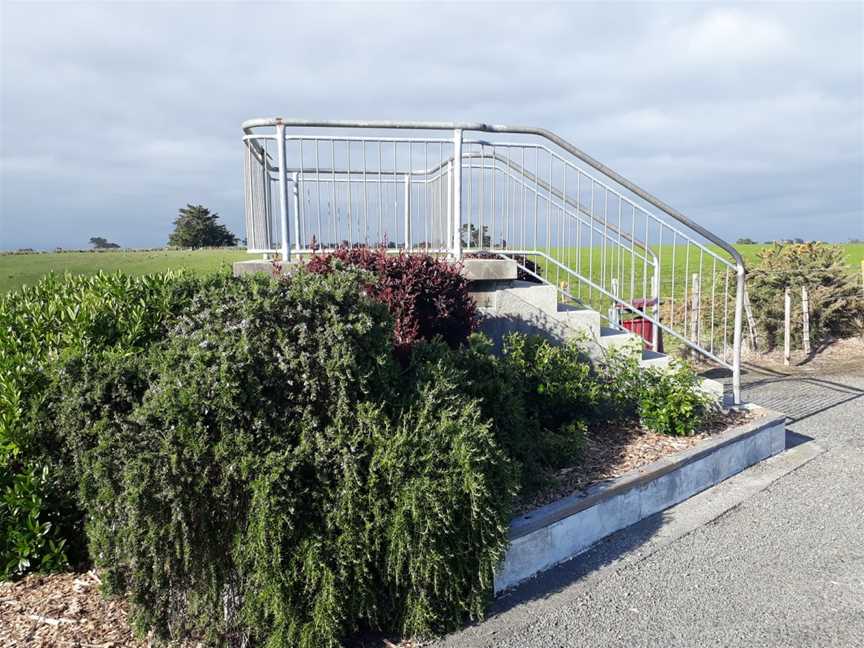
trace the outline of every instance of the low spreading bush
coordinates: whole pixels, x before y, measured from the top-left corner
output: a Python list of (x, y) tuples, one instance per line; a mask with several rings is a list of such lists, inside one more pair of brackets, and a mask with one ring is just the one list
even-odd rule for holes
[(370, 294), (387, 305), (394, 318), (394, 335), (397, 352), (402, 359), (406, 358), (414, 344), (420, 340), (432, 340), (439, 335), (451, 348), (463, 345), (472, 331), (476, 329), (478, 320), (476, 305), (468, 292), (468, 283), (457, 267), (443, 260), (428, 255), (388, 254), (385, 248), (343, 247), (329, 253), (313, 255), (306, 266), (311, 272), (326, 273), (341, 267), (356, 267), (370, 272), (376, 277), (369, 285)]
[(861, 333), (864, 319), (864, 300), (858, 278), (850, 275), (842, 246), (822, 243), (776, 244), (759, 252), (759, 261), (749, 273), (748, 290), (760, 335), (769, 350), (783, 345), (784, 293), (787, 286), (792, 292), (792, 312), (791, 343), (796, 348), (801, 348), (802, 336), (802, 309), (801, 288), (805, 287), (809, 292), (811, 342), (815, 345), (833, 338), (846, 337)]

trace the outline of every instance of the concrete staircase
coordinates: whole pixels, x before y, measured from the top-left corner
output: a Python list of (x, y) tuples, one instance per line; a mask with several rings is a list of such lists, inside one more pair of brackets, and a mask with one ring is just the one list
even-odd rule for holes
[[(462, 261), (463, 275), (470, 280), (470, 291), (482, 313), (481, 330), (490, 337), (499, 349), (506, 334), (513, 331), (543, 336), (557, 343), (562, 343), (572, 339), (583, 339), (587, 344), (589, 355), (594, 359), (599, 359), (610, 349), (626, 350), (638, 356), (640, 368), (666, 369), (674, 361), (669, 355), (646, 349), (643, 338), (632, 333), (602, 325), (600, 313), (581, 305), (560, 303), (558, 290), (554, 285), (518, 280), (516, 261), (501, 259), (467, 259)], [(722, 403), (724, 398), (724, 384), (705, 378), (702, 384), (703, 389), (714, 396)]]
[(667, 355), (644, 349), (644, 340), (638, 335), (601, 325), (600, 313), (581, 305), (560, 303), (558, 291), (554, 285), (517, 280), (517, 263), (508, 260), (478, 259), (464, 259), (462, 272), (469, 280), (471, 293), (483, 315), (481, 328), (498, 346), (508, 332), (514, 331), (543, 336), (559, 343), (572, 339), (585, 339), (592, 357), (599, 357), (608, 349), (627, 349), (640, 354), (639, 365), (645, 367), (664, 368), (672, 361)]

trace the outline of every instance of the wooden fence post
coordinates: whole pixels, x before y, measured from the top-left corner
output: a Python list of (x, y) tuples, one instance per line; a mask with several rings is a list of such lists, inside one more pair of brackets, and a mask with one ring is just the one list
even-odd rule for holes
[(753, 315), (748, 293), (745, 283), (744, 294), (744, 308), (748, 326), (750, 345), (752, 352), (758, 352), (758, 341), (756, 323), (755, 319)]
[(791, 318), (791, 292), (789, 287), (787, 286), (784, 292), (784, 365), (789, 367), (790, 363), (791, 348), (790, 340)]
[(805, 355), (809, 356), (811, 352), (810, 335), (809, 302), (809, 296), (806, 286), (802, 286), (802, 302), (803, 348)]

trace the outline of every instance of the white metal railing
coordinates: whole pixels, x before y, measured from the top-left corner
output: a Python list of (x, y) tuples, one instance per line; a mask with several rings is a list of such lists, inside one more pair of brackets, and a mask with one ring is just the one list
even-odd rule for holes
[(446, 254), (455, 259), (481, 251), (534, 262), (529, 271), (557, 288), (563, 300), (577, 300), (599, 311), (612, 327), (622, 327), (622, 317), (637, 315), (651, 323), (654, 333), (651, 345), (659, 350), (662, 335), (732, 370), (735, 403), (740, 402), (740, 358), (745, 268), (741, 256), (732, 246), (553, 133), (542, 129), (467, 123), (411, 122), (329, 122), (273, 118), (251, 120), (243, 123), (246, 232), (248, 250), (290, 258), (343, 245), (385, 245), (394, 249)]

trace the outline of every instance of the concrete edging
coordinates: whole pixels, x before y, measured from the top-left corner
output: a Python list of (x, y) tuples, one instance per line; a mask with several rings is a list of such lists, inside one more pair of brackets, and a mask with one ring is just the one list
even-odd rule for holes
[(785, 418), (782, 414), (754, 405), (744, 406), (758, 414), (758, 418), (720, 433), (693, 447), (634, 470), (613, 480), (592, 485), (588, 488), (531, 511), (511, 521), (510, 530), (511, 543), (495, 575), (494, 589), (496, 594), (508, 589), (537, 574), (581, 553), (606, 536), (683, 501), (747, 468), (785, 450)]

